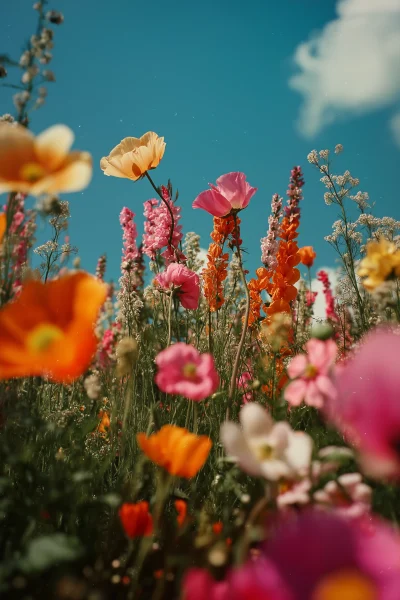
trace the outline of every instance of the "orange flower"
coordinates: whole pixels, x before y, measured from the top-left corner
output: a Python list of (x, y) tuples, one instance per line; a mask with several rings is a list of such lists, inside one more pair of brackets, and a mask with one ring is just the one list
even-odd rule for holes
[(215, 535), (220, 535), (222, 532), (223, 528), (223, 524), (221, 521), (217, 521), (212, 525), (212, 529)]
[(119, 510), (119, 514), (120, 520), (126, 535), (130, 538), (149, 536), (152, 534), (153, 528), (153, 520), (151, 515), (149, 512), (149, 504), (145, 501), (135, 503), (124, 503)]
[(316, 254), (312, 246), (305, 246), (301, 248), (300, 248), (298, 252), (299, 253), (300, 261), (302, 264), (310, 268), (313, 265)]
[(46, 130), (36, 137), (23, 126), (1, 122), (0, 127), (0, 193), (12, 191), (30, 194), (37, 196), (46, 193), (72, 192), (81, 190), (87, 186), (91, 178), (92, 172), (92, 163), (90, 154), (86, 152), (69, 152), (74, 138), (73, 132), (64, 125), (56, 125)]
[(180, 528), (181, 527), (182, 527), (186, 519), (187, 515), (187, 503), (186, 501), (181, 499), (177, 499), (174, 503), (175, 508), (177, 512), (177, 522)]
[(87, 273), (81, 272), (66, 275), (56, 280), (46, 283), (34, 280), (27, 282), (17, 300), (0, 309), (0, 379), (38, 375), (43, 375), (56, 382), (68, 383), (80, 376), (87, 368), (96, 350), (98, 341), (94, 332), (94, 325), (100, 308), (107, 296), (107, 286)]
[(130, 137), (125, 138), (116, 146), (113, 149), (108, 156), (101, 159), (100, 166), (105, 175), (131, 179), (134, 181), (139, 179), (148, 171), (158, 166), (164, 154), (166, 144), (163, 137), (159, 137), (155, 132), (148, 132), (140, 138)]
[(105, 434), (109, 428), (111, 424), (109, 413), (107, 411), (101, 410), (98, 415), (98, 418), (101, 419), (101, 420), (97, 428), (97, 432), (98, 431)]
[(172, 425), (165, 425), (157, 432), (148, 437), (143, 433), (137, 434), (137, 440), (139, 445), (142, 450), (153, 462), (162, 467), (172, 475), (188, 478), (194, 477), (202, 467), (207, 459), (212, 445), (211, 440), (206, 436), (198, 436), (189, 432), (187, 429)]
[[(235, 221), (232, 215), (223, 218), (214, 217), (214, 229), (210, 236), (214, 242), (210, 244), (207, 256), (208, 261), (206, 267), (202, 270), (203, 291), (211, 312), (216, 312), (225, 303), (224, 294), (223, 283), (227, 276), (227, 271), (229, 254), (223, 252), (223, 247), (227, 239), (233, 232), (235, 228)], [(239, 228), (240, 220), (237, 216), (236, 220)]]
[(6, 215), (5, 213), (1, 213), (0, 216), (0, 245), (2, 242), (6, 231), (7, 223)]

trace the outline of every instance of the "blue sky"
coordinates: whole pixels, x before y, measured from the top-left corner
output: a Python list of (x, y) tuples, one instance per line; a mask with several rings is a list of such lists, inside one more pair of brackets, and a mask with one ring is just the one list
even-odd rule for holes
[[(60, 0), (49, 7), (63, 11), (65, 23), (56, 27), (53, 68), (57, 81), (49, 85), (46, 105), (32, 115), (31, 127), (36, 133), (55, 123), (66, 123), (76, 134), (75, 148), (91, 151), (95, 163), (92, 184), (82, 193), (68, 195), (72, 216), (70, 229), (71, 243), (78, 246), (83, 268), (93, 272), (99, 255), (106, 252), (109, 262), (108, 276), (117, 279), (121, 252), (121, 234), (118, 217), (123, 205), (134, 210), (140, 233), (143, 226), (143, 202), (153, 196), (148, 183), (104, 177), (99, 167), (99, 159), (125, 136), (139, 136), (150, 129), (165, 137), (167, 147), (163, 162), (153, 174), (157, 184), (166, 183), (168, 176), (179, 189), (184, 231), (198, 231), (202, 247), (208, 247), (212, 216), (190, 208), (193, 199), (222, 173), (238, 170), (246, 172), (250, 184), (259, 188), (242, 217), (242, 235), (247, 252), (246, 265), (251, 271), (260, 266), (260, 238), (265, 235), (272, 193), (285, 194), (290, 170), (295, 163), (303, 166), (306, 180), (302, 210), (300, 245), (313, 245), (318, 255), (317, 266), (334, 265), (335, 256), (324, 239), (336, 217), (335, 207), (326, 207), (318, 174), (305, 160), (310, 149), (334, 148), (335, 144), (343, 143), (346, 152), (336, 160), (338, 173), (348, 169), (361, 180), (360, 189), (369, 192), (377, 216), (390, 215), (400, 219), (398, 196), (398, 170), (400, 151), (395, 138), (400, 106), (400, 83), (391, 77), (389, 59), (383, 54), (378, 65), (360, 50), (359, 36), (370, 26), (383, 25), (374, 34), (377, 40), (394, 13), (375, 15), (369, 8), (385, 5), (388, 11), (400, 9), (398, 0), (363, 0), (362, 10), (369, 6), (360, 27), (347, 31), (361, 5), (361, 0), (342, 0), (341, 20), (331, 27), (338, 9), (336, 0), (283, 0), (274, 3), (263, 0), (207, 0), (197, 3), (180, 0), (144, 2), (119, 0), (112, 3), (101, 0)], [(36, 14), (30, 0), (15, 0), (2, 7), (0, 22), (1, 49), (18, 59), (24, 42), (34, 30)], [(12, 112), (11, 90), (0, 87), (0, 112)], [(345, 50), (341, 57), (334, 46), (338, 39), (357, 48), (357, 53)], [(290, 84), (293, 77), (300, 74), (300, 81)], [(316, 48), (307, 42), (316, 38)], [(346, 82), (340, 80), (347, 68)], [(335, 64), (335, 56), (345, 64)], [(368, 54), (368, 40), (363, 40)]]

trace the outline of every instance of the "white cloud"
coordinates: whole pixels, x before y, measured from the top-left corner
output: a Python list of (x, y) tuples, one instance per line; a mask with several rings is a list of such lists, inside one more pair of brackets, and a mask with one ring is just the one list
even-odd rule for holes
[(400, 147), (400, 112), (396, 113), (390, 122), (390, 128), (392, 132), (395, 141), (398, 146)]
[(299, 115), (299, 128), (304, 135), (313, 136), (325, 126), (335, 121), (338, 117), (363, 113), (397, 103), (400, 99), (400, 0), (339, 0), (337, 7), (338, 18), (330, 22), (310, 40), (300, 44), (295, 51), (294, 60), (300, 72), (290, 80), (290, 86), (301, 93), (305, 99)]

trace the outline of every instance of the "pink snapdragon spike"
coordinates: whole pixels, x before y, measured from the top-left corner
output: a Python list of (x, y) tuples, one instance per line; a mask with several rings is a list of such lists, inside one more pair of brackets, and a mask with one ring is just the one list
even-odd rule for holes
[(246, 174), (239, 172), (232, 172), (221, 176), (216, 181), (217, 185), (209, 184), (212, 189), (201, 192), (194, 201), (192, 205), (193, 208), (200, 208), (208, 212), (215, 217), (222, 217), (227, 215), (233, 210), (241, 210), (247, 207), (252, 197), (258, 189), (251, 186), (246, 180)]
[[(399, 597), (400, 581), (400, 539), (397, 533), (384, 523), (370, 519), (350, 520), (322, 511), (307, 511), (299, 516), (283, 519), (267, 542), (262, 553), (266, 560), (272, 563), (289, 589), (290, 598), (294, 600), (394, 600)], [(247, 566), (248, 570), (254, 568), (254, 563)]]
[(315, 339), (311, 339), (304, 345), (308, 354), (298, 354), (291, 361), (288, 367), (288, 374), (293, 381), (289, 383), (284, 392), (284, 397), (291, 406), (298, 406), (304, 401), (307, 405), (322, 408), (326, 400), (331, 400), (335, 398), (336, 394), (336, 390), (334, 385), (330, 376), (337, 353), (337, 346), (333, 340), (324, 341)]
[(218, 389), (219, 383), (219, 377), (215, 367), (212, 355), (207, 353), (201, 354), (193, 346), (180, 342), (167, 348), (159, 353), (156, 358), (156, 362), (158, 369), (155, 379), (157, 386), (165, 393), (183, 396), (191, 400), (198, 401), (203, 400), (214, 393)]
[(175, 290), (178, 297), (183, 308), (194, 310), (198, 308), (200, 293), (200, 283), (199, 276), (182, 264), (175, 263), (171, 263), (163, 273), (161, 273), (155, 277), (155, 282), (162, 288), (166, 290)]
[(400, 352), (400, 336), (383, 329), (369, 334), (353, 358), (338, 370), (337, 377), (338, 395), (326, 406), (328, 418), (342, 431), (348, 441), (356, 447), (360, 454), (361, 463), (365, 472), (377, 478), (400, 477), (400, 404), (399, 400), (400, 378), (399, 360)]

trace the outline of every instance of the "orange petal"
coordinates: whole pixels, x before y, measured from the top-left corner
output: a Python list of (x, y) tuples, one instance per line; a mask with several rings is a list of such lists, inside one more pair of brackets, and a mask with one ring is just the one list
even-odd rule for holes
[(39, 161), (49, 172), (56, 170), (62, 163), (65, 159), (74, 141), (74, 135), (71, 129), (64, 125), (54, 125), (37, 136), (34, 143), (35, 151)]

